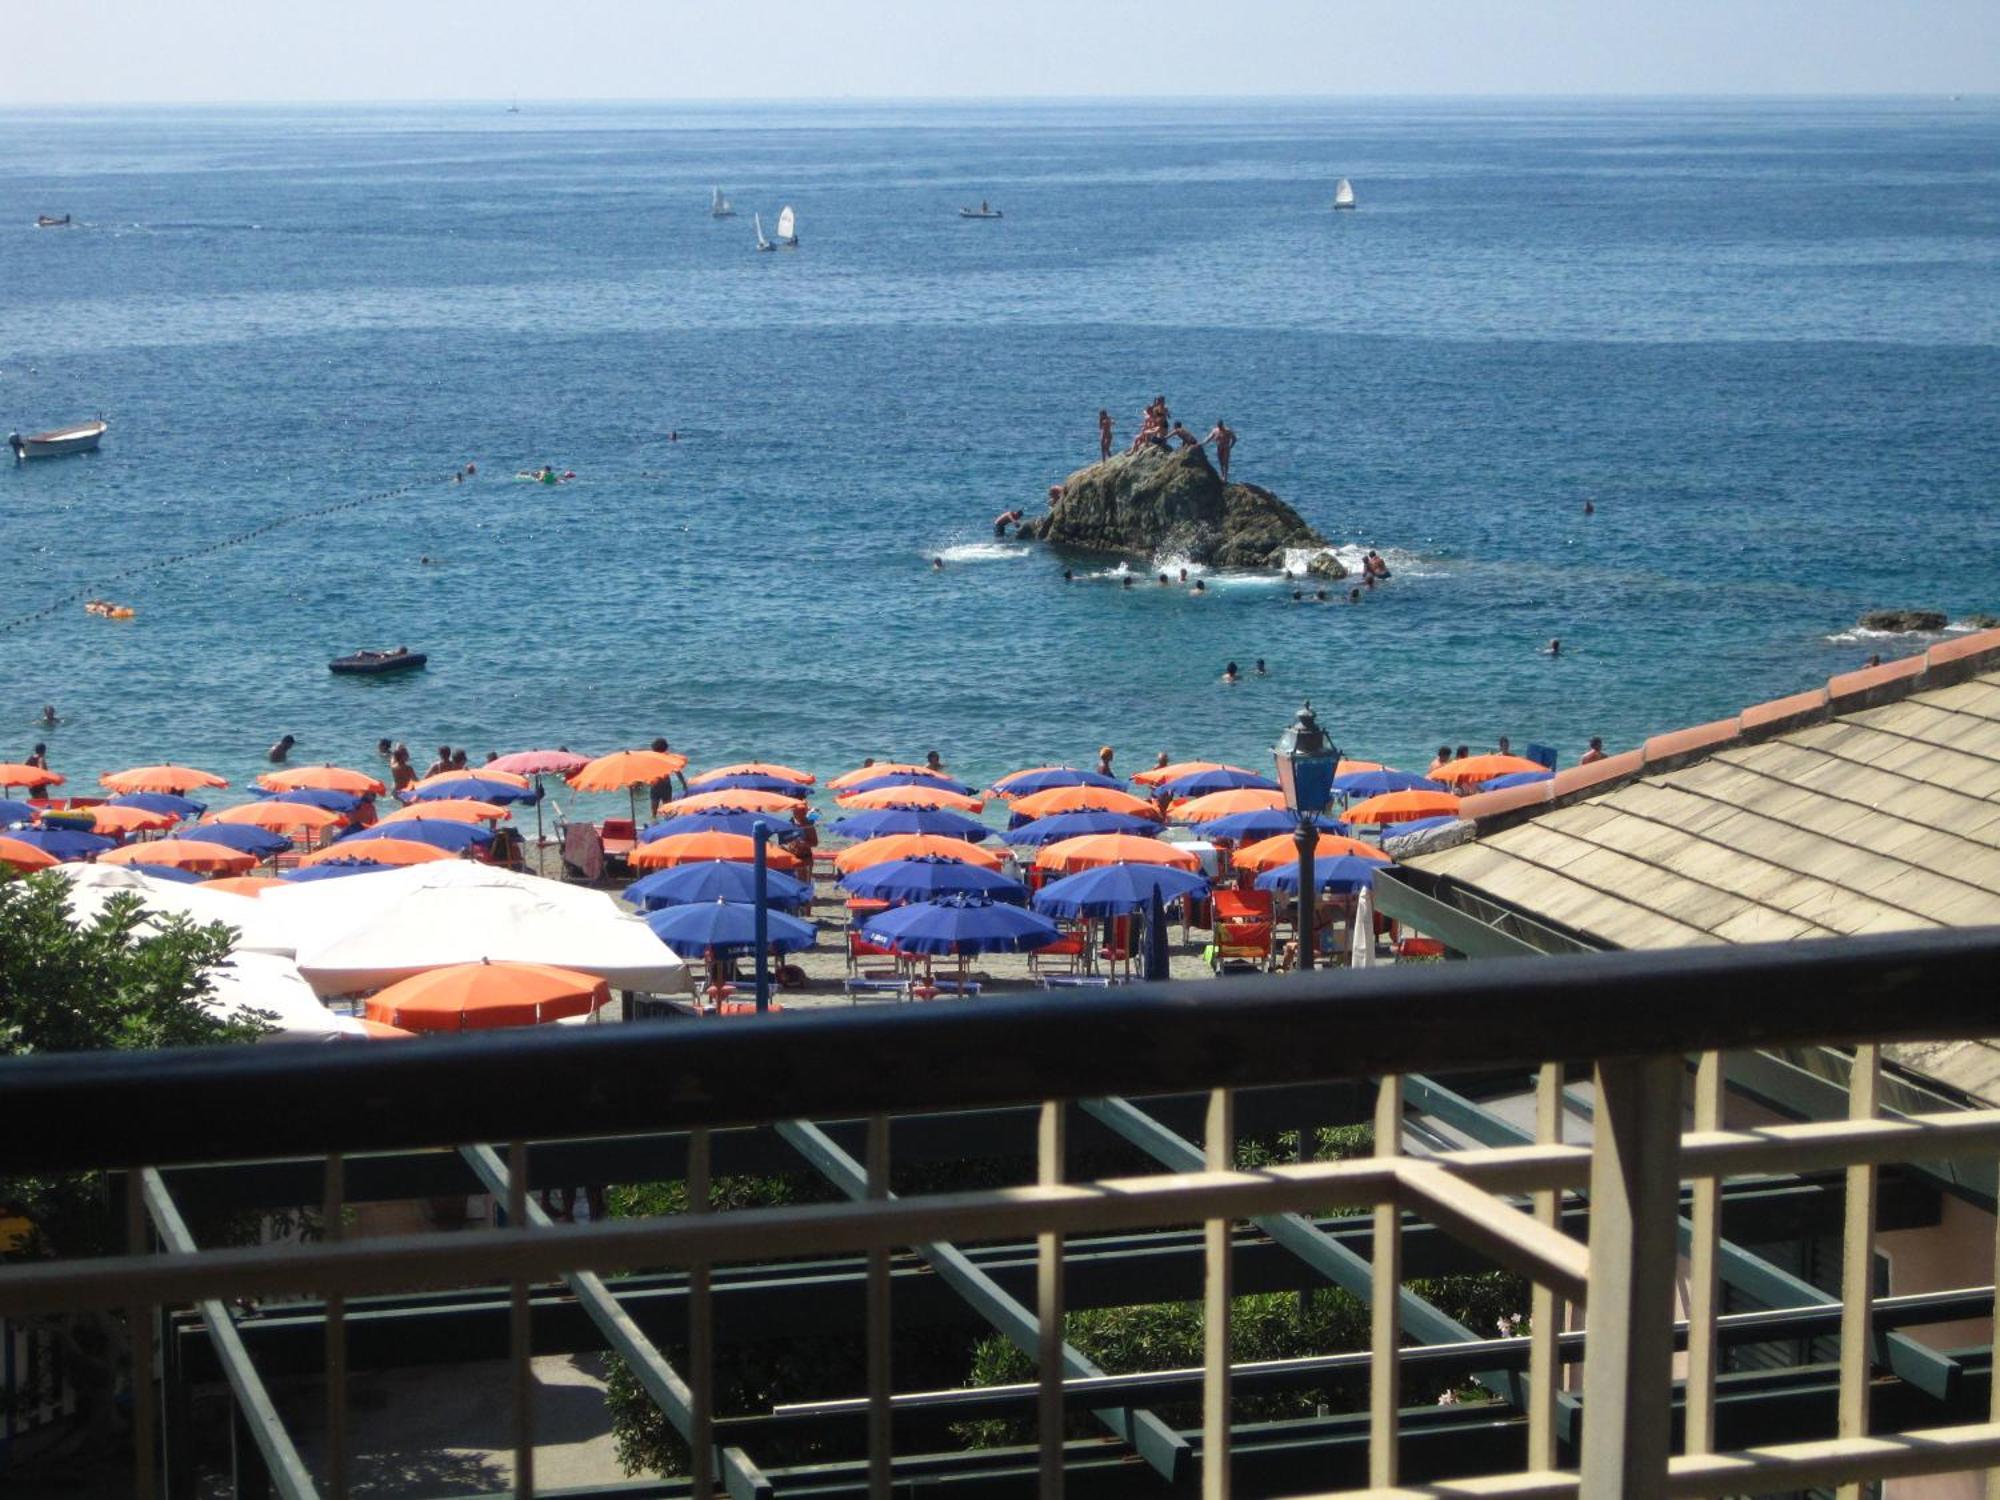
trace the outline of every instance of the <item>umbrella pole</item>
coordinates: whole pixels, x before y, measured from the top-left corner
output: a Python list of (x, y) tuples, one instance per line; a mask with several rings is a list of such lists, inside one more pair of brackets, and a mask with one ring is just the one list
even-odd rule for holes
[[(537, 793), (535, 801), (537, 816), (537, 849), (545, 843), (543, 828), (543, 787), (541, 774), (537, 773), (532, 779)], [(537, 857), (537, 873), (540, 873), (540, 861)]]
[(753, 830), (754, 932), (755, 950), (755, 1003), (758, 1014), (768, 1013), (770, 1002), (770, 988), (768, 932), (767, 847), (770, 835), (769, 825), (758, 823)]

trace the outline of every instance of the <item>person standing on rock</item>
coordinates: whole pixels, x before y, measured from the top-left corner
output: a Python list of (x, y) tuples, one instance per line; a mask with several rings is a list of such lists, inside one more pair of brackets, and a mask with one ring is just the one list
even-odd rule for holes
[(1222, 419), (1218, 419), (1214, 427), (1203, 441), (1204, 445), (1212, 441), (1215, 445), (1217, 466), (1221, 479), (1227, 484), (1229, 476), (1230, 457), (1238, 436)]
[(1108, 460), (1111, 455), (1114, 442), (1113, 423), (1108, 409), (1100, 409), (1098, 416), (1098, 427), (1100, 442), (1100, 461)]

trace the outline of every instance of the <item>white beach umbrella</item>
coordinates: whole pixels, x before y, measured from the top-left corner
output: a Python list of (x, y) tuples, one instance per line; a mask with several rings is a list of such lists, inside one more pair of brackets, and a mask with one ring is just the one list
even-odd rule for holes
[(260, 1037), (258, 1041), (330, 1041), (346, 1034), (345, 1019), (329, 1012), (290, 958), (268, 953), (239, 951), (225, 964), (208, 970), (214, 994), (202, 1002), (204, 1009), (221, 1018), (234, 1019), (246, 1011), (266, 1012), (277, 1028)]
[(1376, 960), (1372, 889), (1364, 885), (1358, 893), (1354, 915), (1351, 952), (1351, 966), (1357, 968), (1373, 966)]
[[(63, 864), (53, 869), (71, 885), (67, 901), (73, 917), (79, 923), (93, 922), (115, 895), (126, 894), (138, 897), (148, 912), (164, 915), (183, 914), (196, 923), (222, 922), (239, 932), (234, 950), (292, 955), (294, 948), (287, 925), (275, 919), (260, 899), (183, 883), (159, 880), (127, 867), (92, 864)], [(141, 933), (156, 931), (156, 924), (148, 918), (140, 923)]]
[(415, 891), (440, 889), (526, 891), (555, 906), (589, 916), (613, 916), (623, 910), (609, 894), (465, 860), (449, 860), (356, 874), (334, 879), (293, 883), (264, 891), (256, 900), (269, 908), (277, 923), (302, 946), (352, 929), (373, 918), (393, 911)]
[[(684, 993), (692, 988), (686, 967), (640, 918), (509, 884), (421, 886), (407, 891), (387, 910), (378, 910), (343, 928), (322, 928), (300, 945), (299, 970), (321, 995), (357, 994), (436, 967), (491, 959), (550, 964), (600, 976), (615, 988), (655, 994)], [(348, 885), (387, 877), (357, 876), (321, 884)]]

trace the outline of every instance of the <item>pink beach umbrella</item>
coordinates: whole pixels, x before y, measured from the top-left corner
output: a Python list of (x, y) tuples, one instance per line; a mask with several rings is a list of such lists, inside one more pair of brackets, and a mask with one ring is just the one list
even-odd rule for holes
[[(534, 778), (539, 792), (541, 776), (551, 774), (567, 777), (589, 763), (590, 757), (564, 749), (529, 749), (504, 755), (480, 768), (500, 771)], [(537, 827), (537, 845), (543, 842), (542, 797), (536, 799)]]

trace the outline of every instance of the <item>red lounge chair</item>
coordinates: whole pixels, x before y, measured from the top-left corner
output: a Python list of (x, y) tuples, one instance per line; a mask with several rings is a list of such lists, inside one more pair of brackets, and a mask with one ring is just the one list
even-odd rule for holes
[(1121, 965), (1129, 978), (1135, 957), (1134, 935), (1135, 919), (1130, 916), (1121, 916), (1108, 920), (1106, 938), (1097, 951), (1115, 977)]
[(603, 856), (608, 860), (624, 861), (636, 846), (637, 830), (633, 819), (606, 819), (601, 827), (600, 834)]
[(1083, 967), (1084, 941), (1082, 934), (1074, 933), (1029, 953), (1029, 969), (1031, 974), (1039, 974), (1046, 969), (1053, 969), (1059, 972), (1073, 974), (1081, 972)]

